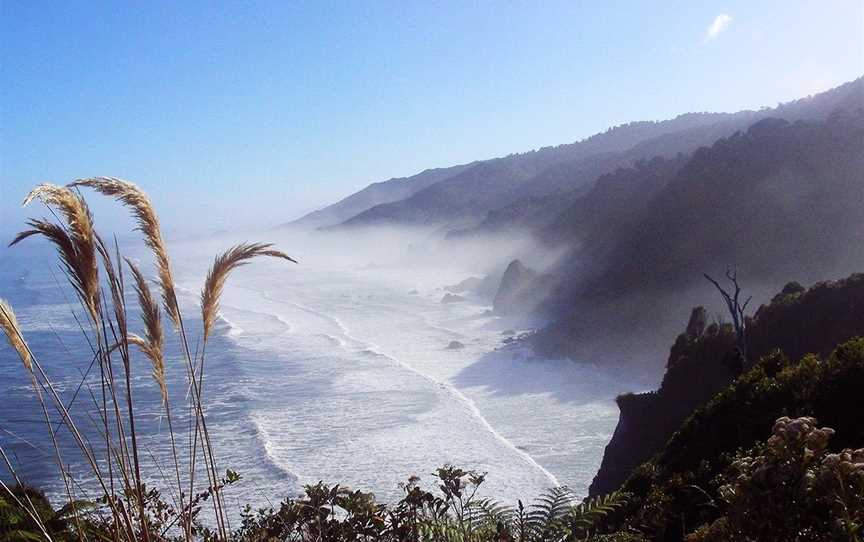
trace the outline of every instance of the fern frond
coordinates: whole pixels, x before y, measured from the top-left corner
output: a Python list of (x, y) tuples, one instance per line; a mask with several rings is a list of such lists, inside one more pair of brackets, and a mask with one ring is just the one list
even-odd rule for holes
[(627, 504), (630, 494), (623, 492), (617, 491), (605, 495), (586, 500), (579, 504), (570, 507), (563, 519), (567, 540), (574, 540), (578, 538), (587, 536), (597, 525), (599, 521), (611, 513)]
[(437, 542), (467, 542), (466, 538), (463, 531), (457, 523), (449, 519), (444, 519), (440, 520), (433, 520), (421, 521), (418, 525), (418, 533), (420, 541)]
[(509, 524), (514, 514), (514, 510), (511, 506), (503, 505), (494, 499), (484, 498), (472, 502), (468, 510), (468, 516), (475, 528), (488, 523), (494, 525), (500, 522), (502, 523)]
[(541, 494), (530, 507), (527, 516), (527, 523), (532, 539), (541, 540), (547, 540), (552, 539), (554, 534), (561, 530), (561, 522), (571, 507), (574, 497), (572, 491), (565, 486), (553, 487)]

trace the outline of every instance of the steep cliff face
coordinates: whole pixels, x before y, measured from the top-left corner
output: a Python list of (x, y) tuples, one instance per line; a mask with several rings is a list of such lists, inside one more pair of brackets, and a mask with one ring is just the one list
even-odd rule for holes
[[(606, 449), (601, 467), (589, 490), (593, 496), (617, 489), (633, 469), (659, 452), (688, 416), (734, 380), (736, 359), (735, 337), (730, 325), (704, 325), (704, 312), (697, 308), (692, 314), (686, 332), (680, 335), (671, 349), (666, 373), (659, 389), (649, 393), (621, 395), (617, 401), (621, 412), (618, 426)], [(853, 337), (864, 335), (864, 274), (856, 274), (842, 280), (821, 282), (806, 290), (796, 283), (789, 283), (770, 303), (759, 308), (749, 323), (747, 349), (751, 364), (777, 348), (794, 360), (808, 353), (827, 354), (838, 344)]]
[(705, 310), (700, 307), (694, 309), (685, 333), (679, 335), (671, 350), (667, 365), (667, 370), (660, 388), (656, 391), (638, 394), (624, 394), (617, 398), (620, 414), (619, 423), (605, 451), (600, 470), (589, 488), (591, 495), (604, 494), (614, 490), (627, 478), (633, 469), (659, 451), (685, 418), (732, 380), (733, 374), (729, 367), (735, 344), (735, 335), (730, 326), (713, 324), (705, 326)]
[[(864, 485), (849, 481), (863, 452), (852, 452), (864, 446), (864, 424), (860, 423), (864, 405), (864, 341), (861, 337), (842, 342), (827, 356), (808, 355), (795, 361), (775, 351), (762, 359), (688, 417), (658, 453), (635, 469), (620, 488), (630, 496), (626, 508), (606, 517), (603, 531), (640, 534), (633, 540), (672, 542), (764, 541), (768, 542), (850, 540), (848, 534), (864, 523)], [(804, 418), (803, 422), (833, 429), (832, 433), (813, 434), (789, 418)], [(850, 518), (849, 524), (837, 519)]]

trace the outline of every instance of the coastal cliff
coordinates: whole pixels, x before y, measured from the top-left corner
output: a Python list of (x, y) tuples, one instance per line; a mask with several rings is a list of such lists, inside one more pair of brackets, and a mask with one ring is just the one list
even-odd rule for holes
[[(736, 375), (735, 360), (735, 337), (730, 325), (704, 324), (704, 311), (698, 308), (693, 311), (686, 332), (679, 335), (671, 349), (665, 376), (658, 390), (646, 393), (621, 395), (617, 400), (620, 411), (619, 423), (606, 449), (600, 469), (589, 489), (591, 495), (605, 494), (618, 488), (636, 467), (660, 452), (685, 419), (733, 381)], [(864, 335), (864, 274), (855, 274), (843, 280), (819, 282), (806, 290), (797, 283), (791, 282), (767, 304), (760, 307), (748, 322), (747, 347), (750, 364), (778, 349), (791, 359), (797, 359), (809, 353), (826, 355), (837, 345), (853, 337)]]

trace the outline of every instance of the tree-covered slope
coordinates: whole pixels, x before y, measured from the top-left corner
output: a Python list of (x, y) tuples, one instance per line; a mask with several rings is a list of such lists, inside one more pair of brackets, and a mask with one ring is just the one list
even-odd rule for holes
[(674, 119), (658, 122), (636, 122), (616, 127), (578, 142), (475, 163), (464, 171), (421, 190), (406, 199), (373, 207), (346, 221), (345, 226), (362, 226), (380, 224), (458, 224), (465, 220), (480, 221), (489, 211), (506, 206), (523, 198), (541, 196), (560, 190), (570, 190), (591, 182), (600, 175), (637, 158), (654, 156), (658, 151), (650, 146), (634, 154), (629, 151), (643, 142), (671, 134), (706, 128), (731, 119), (739, 119), (743, 122), (753, 118), (754, 112), (742, 112), (733, 114), (702, 113), (682, 115)]
[[(564, 243), (590, 236), (570, 220), (583, 212), (590, 200), (581, 198), (591, 187), (604, 184), (604, 176), (622, 169), (639, 169), (638, 164), (658, 157), (671, 159), (680, 154), (690, 155), (696, 148), (710, 146), (720, 139), (746, 129), (759, 120), (771, 117), (781, 118), (790, 122), (801, 120), (823, 120), (836, 111), (851, 111), (864, 106), (864, 81), (858, 79), (826, 92), (770, 108), (745, 112), (718, 118), (713, 122), (686, 127), (644, 139), (627, 150), (568, 160), (552, 166), (515, 188), (508, 196), (512, 202), (502, 208), (492, 209), (478, 225), (459, 231), (461, 236), (473, 233), (500, 233), (515, 229), (526, 229), (536, 233), (537, 237), (546, 242)], [(620, 196), (624, 198), (631, 189), (619, 183)], [(630, 177), (638, 184), (638, 171)], [(647, 200), (653, 193), (647, 192), (641, 195)], [(597, 216), (603, 213), (602, 208), (592, 213)]]
[(809, 355), (795, 362), (778, 352), (770, 354), (690, 416), (654, 458), (635, 469), (622, 488), (631, 496), (627, 507), (606, 523), (606, 531), (638, 533), (638, 540), (673, 542), (798, 542), (858, 541), (864, 521), (864, 424), (860, 423), (864, 405), (864, 340), (857, 338), (839, 345), (828, 357)]
[[(606, 448), (602, 465), (591, 487), (591, 494), (601, 494), (617, 489), (632, 469), (659, 451), (687, 416), (731, 382), (735, 376), (734, 362), (736, 341), (730, 325), (706, 325), (704, 309), (695, 310), (687, 331), (679, 335), (671, 349), (662, 383), (657, 391), (619, 396), (620, 420), (612, 439)], [(750, 359), (758, 359), (778, 349), (793, 359), (799, 359), (809, 353), (828, 355), (835, 346), (855, 336), (864, 336), (864, 275), (857, 274), (843, 280), (820, 282), (806, 290), (796, 283), (789, 283), (771, 302), (760, 307), (747, 323), (747, 351)]]
[(714, 273), (734, 264), (751, 284), (783, 284), (790, 276), (808, 282), (856, 268), (861, 262), (860, 241), (864, 227), (864, 113), (860, 111), (836, 113), (826, 120), (789, 122), (779, 119), (764, 119), (748, 129), (699, 150), (683, 165), (664, 160), (602, 178), (591, 192), (573, 204), (545, 234), (550, 238), (557, 235), (575, 242), (573, 247), (552, 272), (559, 283), (541, 309), (556, 322), (537, 334), (535, 344), (555, 354), (572, 355), (592, 334), (631, 335), (684, 310), (680, 294), (704, 282), (702, 272)]

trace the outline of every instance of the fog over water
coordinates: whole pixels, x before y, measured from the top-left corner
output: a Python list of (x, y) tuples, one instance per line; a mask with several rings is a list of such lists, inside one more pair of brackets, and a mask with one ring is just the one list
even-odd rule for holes
[[(548, 486), (564, 484), (585, 495), (619, 416), (613, 399), (619, 393), (650, 388), (650, 380), (613, 374), (598, 364), (538, 359), (524, 347), (504, 344), (514, 324), (491, 314), (487, 303), (469, 296), (467, 302), (442, 304), (443, 287), (504, 265), (512, 256), (528, 254), (540, 267), (555, 255), (532, 251), (526, 241), (512, 240), (445, 249), (426, 232), (377, 232), (362, 234), (289, 234), (270, 231), (250, 238), (271, 241), (301, 262), (297, 265), (263, 259), (234, 272), (224, 292), (216, 337), (207, 347), (204, 394), (210, 429), (221, 467), (238, 471), (245, 479), (228, 493), (232, 505), (274, 503), (299, 491), (303, 484), (324, 480), (374, 492), (380, 499), (393, 500), (400, 495), (399, 483), (414, 474), (431, 484), (431, 471), (445, 463), (488, 472), (486, 493), (508, 502), (533, 497)], [(0, 294), (12, 303), (35, 353), (71, 397), (92, 356), (71, 313), (76, 303), (61, 292), (47, 262), (48, 252), (27, 248), (2, 252)], [(0, 407), (0, 444), (14, 455), (23, 479), (56, 492), (60, 490), (48, 442), (22, 368), (8, 348), (0, 350), (3, 401)], [(197, 294), (214, 255), (240, 239), (218, 237), (171, 242), (170, 247), (182, 304), (194, 344), (199, 334)], [(137, 408), (143, 412), (143, 445), (149, 458), (166, 468), (169, 456), (167, 427), (158, 411), (158, 394), (144, 358), (135, 358)], [(174, 333), (169, 331), (168, 379), (172, 400), (182, 405), (185, 384)], [(93, 405), (82, 393), (74, 406), (82, 416)], [(149, 269), (151, 256), (137, 247), (128, 249)], [(178, 408), (178, 428), (189, 422)], [(452, 340), (465, 344), (463, 349), (447, 349)]]

